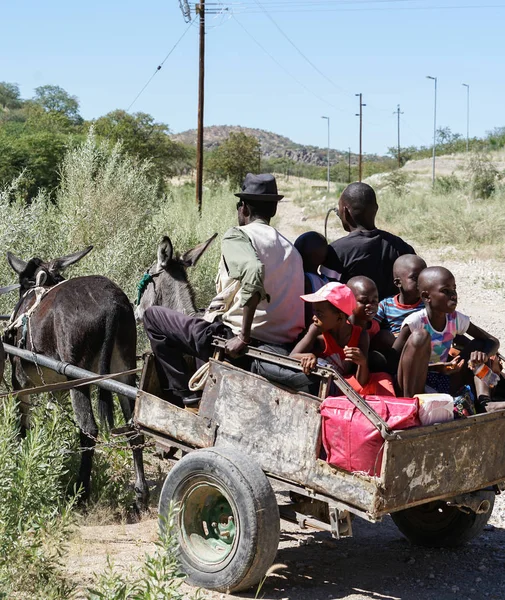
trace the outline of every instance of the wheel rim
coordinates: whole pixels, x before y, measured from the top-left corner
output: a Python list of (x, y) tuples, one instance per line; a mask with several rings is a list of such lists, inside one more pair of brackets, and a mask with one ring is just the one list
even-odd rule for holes
[(219, 483), (208, 478), (198, 477), (186, 482), (180, 501), (179, 524), (181, 535), (181, 548), (187, 556), (192, 558), (194, 562), (212, 567), (222, 568), (231, 561), (236, 551), (240, 528), (236, 507), (233, 501)]
[(462, 513), (455, 507), (446, 505), (447, 503), (439, 501), (434, 501), (409, 509), (405, 513), (411, 525), (427, 533), (438, 532), (450, 526), (454, 521), (460, 517)]

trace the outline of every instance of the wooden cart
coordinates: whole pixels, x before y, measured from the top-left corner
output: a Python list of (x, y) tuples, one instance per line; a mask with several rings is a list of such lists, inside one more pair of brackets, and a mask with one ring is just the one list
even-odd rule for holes
[[(274, 559), (279, 541), (280, 517), (300, 524), (330, 531), (338, 538), (352, 535), (352, 517), (357, 516), (375, 523), (389, 513), (402, 533), (413, 542), (431, 546), (453, 546), (466, 542), (480, 533), (491, 515), (495, 496), (505, 478), (505, 411), (475, 416), (442, 424), (391, 433), (357, 394), (350, 398), (381, 429), (385, 440), (380, 478), (333, 468), (320, 458), (321, 436), (320, 398), (300, 392), (294, 392), (223, 361), (222, 343), (218, 343), (217, 354), (212, 359), (198, 414), (181, 409), (161, 398), (152, 356), (146, 359), (135, 407), (134, 424), (165, 448), (179, 448), (183, 454), (166, 478), (160, 500), (160, 518), (164, 519), (174, 505), (182, 567), (193, 585), (221, 591), (236, 591), (248, 588), (261, 580)], [(251, 350), (248, 354), (299, 369), (299, 363), (291, 359)], [(272, 482), (290, 491), (292, 503), (278, 507)], [(335, 373), (319, 368), (322, 389)]]

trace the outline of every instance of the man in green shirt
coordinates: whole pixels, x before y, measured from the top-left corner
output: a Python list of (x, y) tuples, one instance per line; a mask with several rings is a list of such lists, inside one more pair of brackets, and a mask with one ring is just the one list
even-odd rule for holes
[(237, 204), (238, 226), (230, 229), (224, 236), (222, 242), (222, 253), (217, 281), (217, 294), (203, 318), (191, 317), (156, 305), (145, 311), (144, 325), (157, 361), (161, 387), (171, 393), (178, 405), (190, 405), (198, 402), (198, 398), (188, 390), (189, 373), (183, 354), (189, 354), (207, 362), (212, 350), (212, 338), (217, 335), (227, 338), (226, 352), (235, 359), (251, 344), (264, 343), (280, 346), (293, 343), (302, 331), (304, 323), (303, 303), (300, 298), (304, 291), (303, 267), (300, 255), (288, 240), (268, 223), (276, 213), (277, 203), (283, 196), (278, 195), (274, 176), (265, 174), (259, 175), (247, 174), (242, 191), (236, 195), (240, 199)]

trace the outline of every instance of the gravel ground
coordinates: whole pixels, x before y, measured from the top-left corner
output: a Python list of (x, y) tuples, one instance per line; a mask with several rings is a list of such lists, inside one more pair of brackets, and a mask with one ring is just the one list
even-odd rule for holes
[[(498, 496), (490, 522), (481, 536), (465, 547), (455, 550), (429, 550), (412, 546), (403, 538), (389, 517), (374, 525), (357, 518), (354, 522), (354, 538), (335, 541), (329, 534), (301, 531), (292, 525), (283, 522), (279, 550), (276, 561), (280, 566), (276, 572), (268, 577), (258, 597), (268, 600), (350, 600), (383, 599), (394, 600), (505, 599), (505, 496)], [(109, 554), (118, 567), (126, 569), (136, 566), (145, 553), (153, 551), (157, 527), (155, 518), (146, 519), (135, 525), (109, 525), (101, 527), (81, 526), (71, 544), (67, 568), (73, 579), (82, 586), (91, 584), (94, 572), (102, 571)], [(473, 321), (501, 339), (505, 339), (504, 263), (497, 261), (473, 261), (451, 249), (417, 249), (430, 264), (443, 264), (455, 274), (460, 296), (459, 309), (471, 316)], [(286, 199), (279, 206), (280, 230), (291, 239), (308, 229), (323, 230), (323, 218), (304, 222), (301, 209)], [(232, 596), (204, 591), (203, 597), (215, 600), (254, 598), (255, 593)], [(189, 595), (192, 588), (186, 587)]]

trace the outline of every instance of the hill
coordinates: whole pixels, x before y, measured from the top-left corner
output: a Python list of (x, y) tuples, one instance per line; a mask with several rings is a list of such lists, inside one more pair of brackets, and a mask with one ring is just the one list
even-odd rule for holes
[[(262, 152), (262, 157), (266, 159), (286, 158), (298, 163), (302, 163), (317, 166), (327, 166), (327, 149), (315, 146), (299, 144), (284, 136), (261, 129), (236, 126), (224, 125), (220, 126), (209, 126), (204, 129), (204, 148), (209, 151), (214, 150), (227, 139), (231, 132), (242, 132), (248, 135), (256, 137), (260, 141)], [(171, 136), (173, 140), (189, 145), (196, 145), (196, 129), (192, 129)], [(348, 153), (330, 148), (330, 163), (348, 162)], [(380, 160), (384, 157), (372, 155), (365, 155), (368, 161)], [(351, 164), (357, 164), (357, 155), (351, 153)]]

